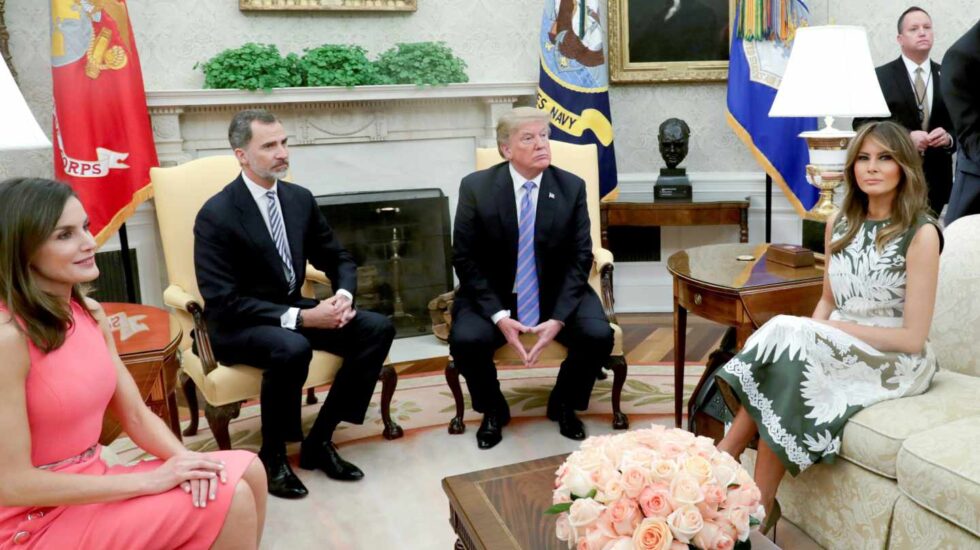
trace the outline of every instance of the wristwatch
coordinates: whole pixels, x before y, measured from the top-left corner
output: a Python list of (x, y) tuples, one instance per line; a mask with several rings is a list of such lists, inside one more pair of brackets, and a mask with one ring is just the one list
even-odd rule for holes
[(302, 309), (298, 309), (295, 322), (295, 329), (298, 330), (302, 328), (303, 326)]

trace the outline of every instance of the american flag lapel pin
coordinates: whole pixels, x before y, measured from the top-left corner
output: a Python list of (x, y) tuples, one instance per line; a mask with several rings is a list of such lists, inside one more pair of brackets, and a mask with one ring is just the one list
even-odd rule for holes
[(549, 199), (554, 199), (556, 198), (554, 194), (555, 193), (549, 192), (548, 197), (549, 195)]

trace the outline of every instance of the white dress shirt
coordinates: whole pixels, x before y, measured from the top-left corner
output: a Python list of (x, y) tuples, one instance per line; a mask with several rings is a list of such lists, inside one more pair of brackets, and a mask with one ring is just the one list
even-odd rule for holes
[[(278, 181), (274, 182), (271, 188), (267, 189), (252, 181), (243, 171), (242, 178), (249, 192), (255, 201), (267, 229), (271, 238), (272, 232), (269, 217), (267, 191), (277, 191)], [(295, 331), (297, 317), (300, 309), (296, 307), (290, 307), (280, 316), (281, 327)], [(353, 299), (350, 292), (344, 289), (338, 289), (335, 294), (343, 295), (353, 303)], [(285, 220), (279, 198), (276, 192), (275, 201), (285, 226)], [(302, 284), (303, 273), (296, 273), (296, 284)], [(288, 280), (288, 269), (283, 265), (284, 274)], [(286, 239), (285, 248), (290, 253), (288, 239)]]
[[(525, 195), (528, 191), (524, 189), (524, 184), (529, 181), (533, 181), (536, 185), (532, 188), (530, 197), (532, 210), (536, 211), (537, 201), (540, 189), (543, 173), (538, 174), (535, 178), (529, 180), (520, 175), (514, 167), (513, 164), (509, 164), (509, 169), (515, 191), (516, 211), (519, 218), (521, 210), (521, 205)], [(510, 310), (504, 309), (492, 315), (491, 320), (495, 324), (501, 319), (510, 317), (511, 313)], [(516, 292), (516, 285), (513, 291)], [(515, 272), (517, 266), (515, 265)]]
[[(925, 101), (929, 108), (930, 114), (932, 113), (933, 97), (933, 91), (934, 87), (932, 79), (931, 60), (927, 58), (920, 66), (903, 54), (901, 57), (905, 65), (908, 74), (910, 86), (912, 87), (913, 95), (915, 95), (915, 87), (916, 69), (922, 68), (922, 78), (926, 86), (926, 96)], [(916, 97), (916, 103), (920, 99)]]

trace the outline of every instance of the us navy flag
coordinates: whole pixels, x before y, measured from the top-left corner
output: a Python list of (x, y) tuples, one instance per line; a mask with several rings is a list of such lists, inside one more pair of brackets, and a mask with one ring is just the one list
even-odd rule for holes
[(580, 144), (596, 144), (598, 151), (600, 183), (600, 198), (615, 198), (617, 177), (608, 91), (608, 70), (603, 49), (603, 31), (600, 21), (600, 0), (546, 0), (540, 31), (540, 72), (537, 96), (537, 107), (551, 114), (553, 140)]

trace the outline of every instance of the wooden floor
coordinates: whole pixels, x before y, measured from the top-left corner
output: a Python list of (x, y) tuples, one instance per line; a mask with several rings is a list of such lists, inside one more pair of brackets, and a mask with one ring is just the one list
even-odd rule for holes
[[(624, 347), (628, 364), (635, 365), (674, 362), (674, 344), (673, 317), (671, 313), (646, 313), (632, 314), (617, 314), (617, 319), (623, 331)], [(686, 362), (705, 364), (709, 354), (716, 349), (725, 331), (725, 327), (690, 314), (687, 323)], [(415, 374), (445, 370), (448, 358), (438, 357), (424, 360), (396, 364), (396, 368), (399, 374)]]

